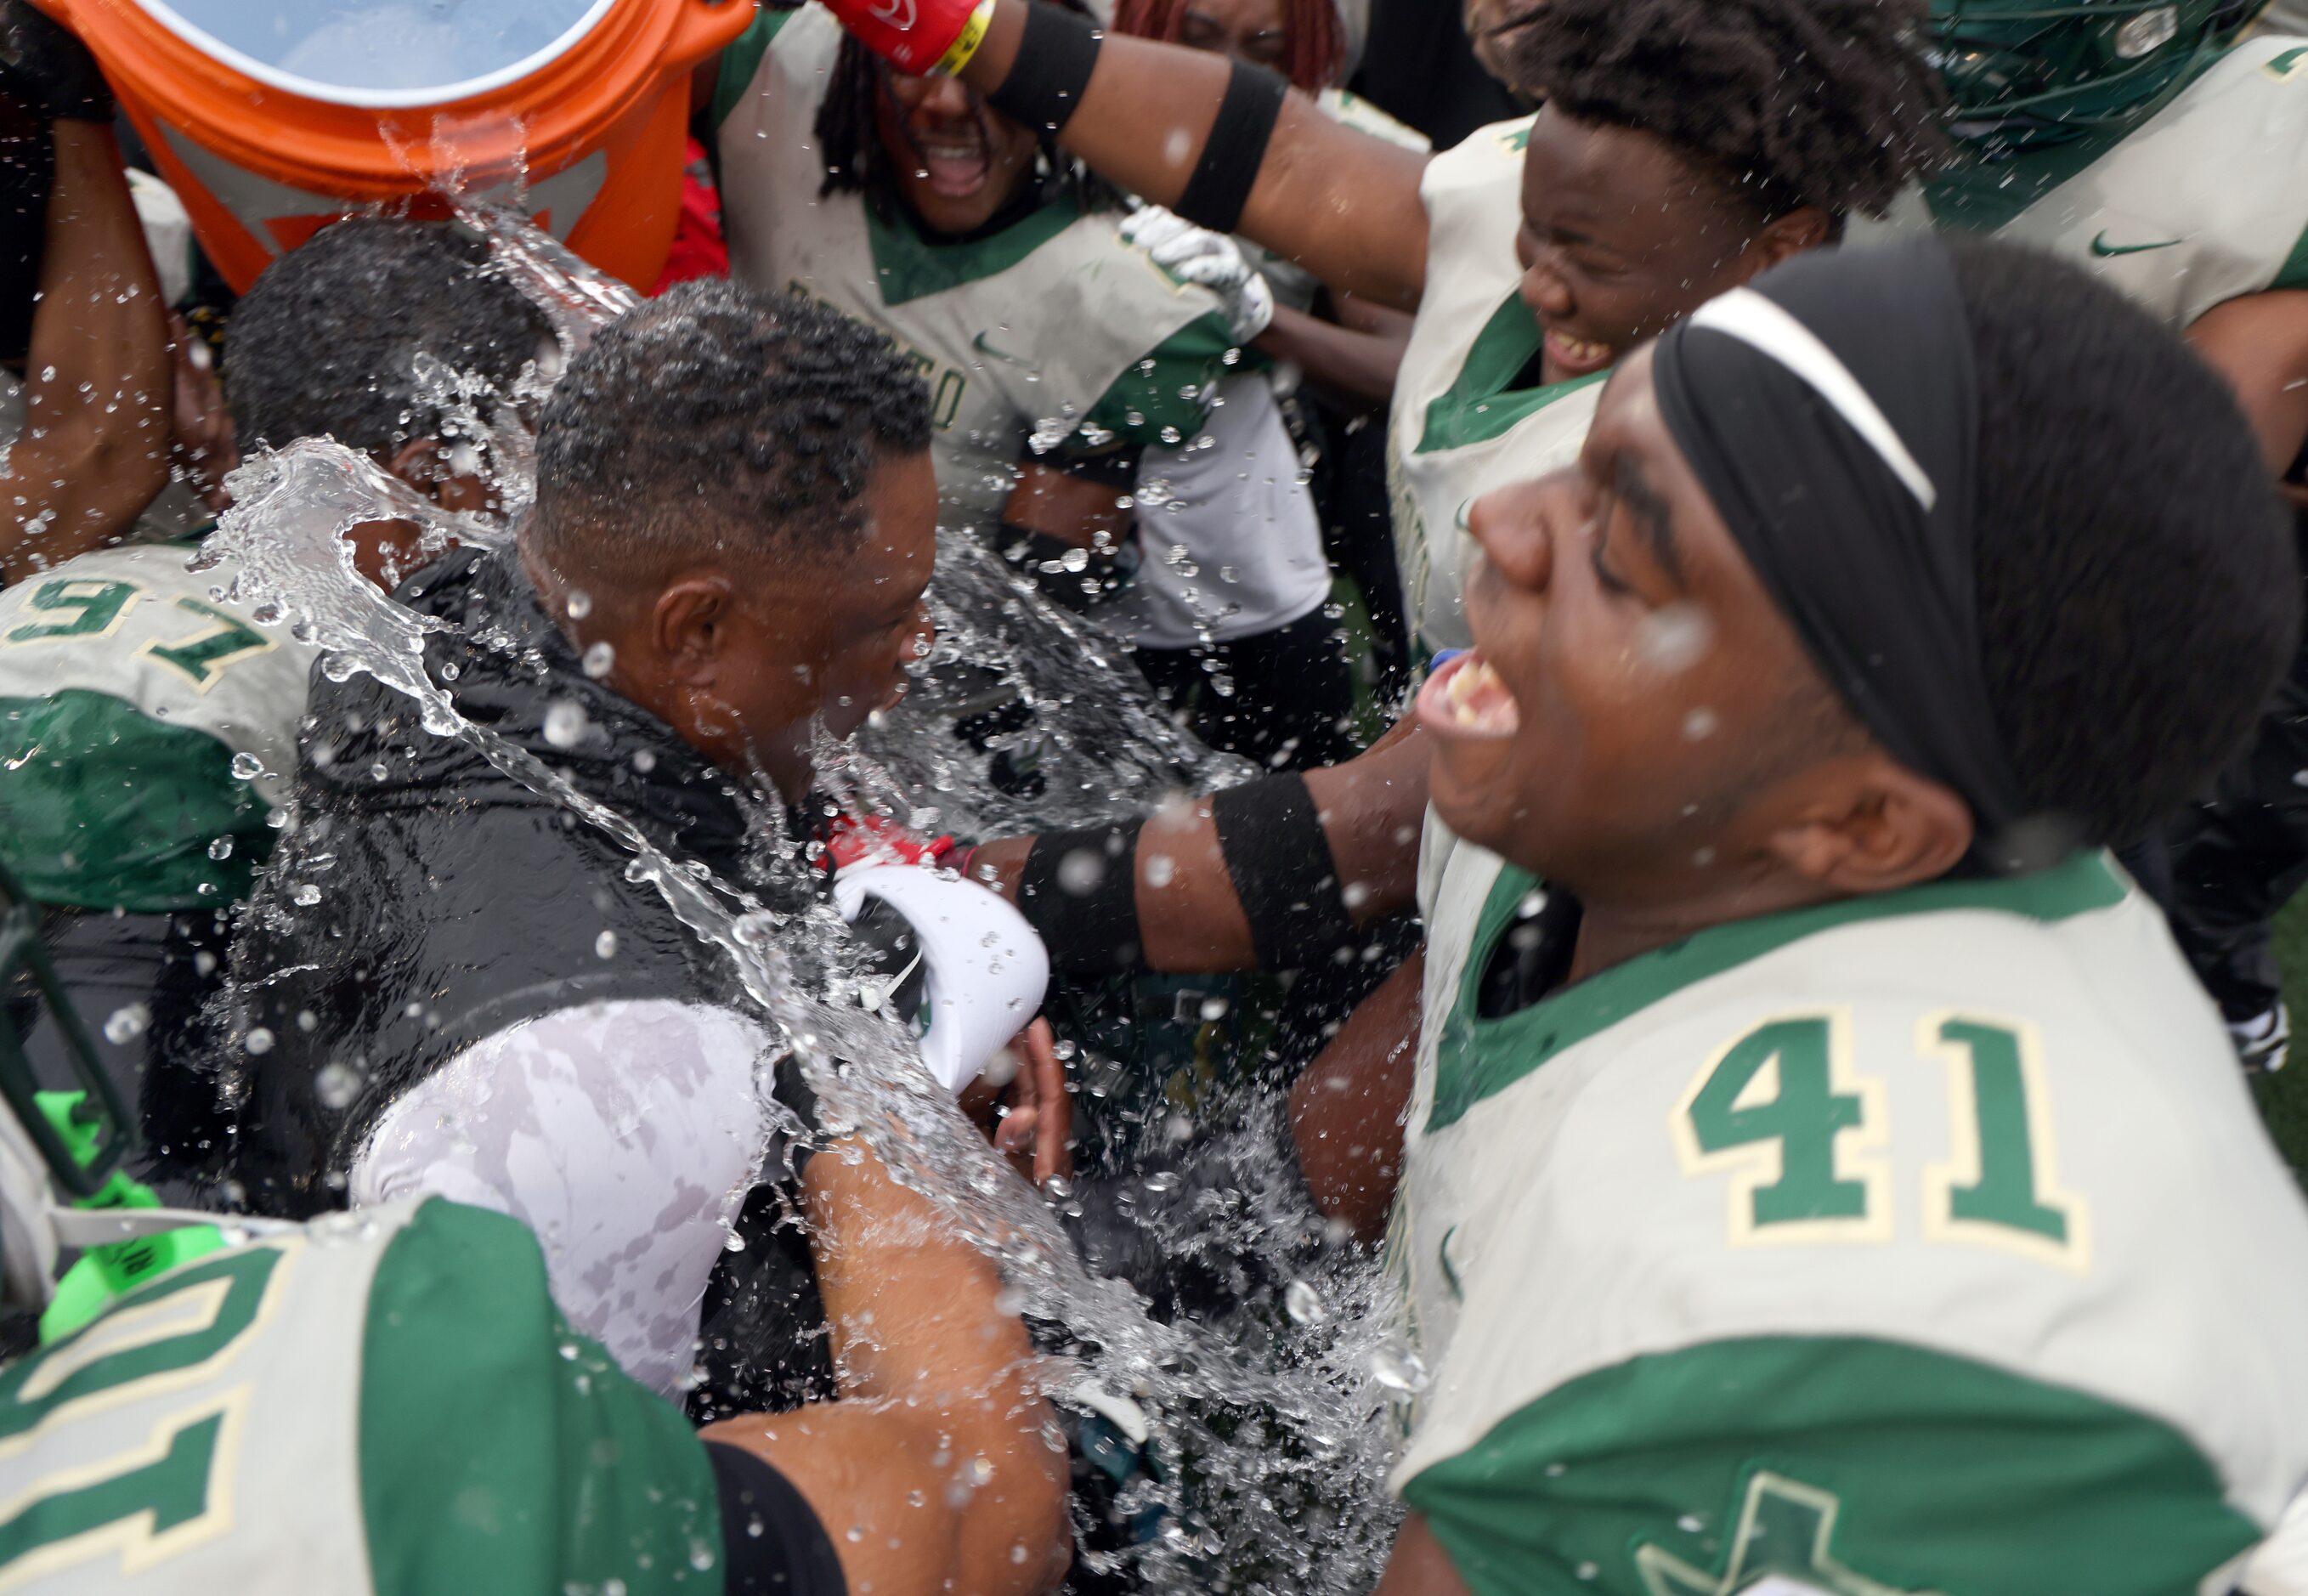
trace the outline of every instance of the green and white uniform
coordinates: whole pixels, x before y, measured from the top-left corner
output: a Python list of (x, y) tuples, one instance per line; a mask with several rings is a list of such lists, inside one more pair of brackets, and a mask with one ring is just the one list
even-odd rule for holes
[(1179, 443), (1201, 424), (1207, 387), (1223, 372), (1231, 341), (1216, 298), (1165, 272), (1118, 235), (1114, 216), (1086, 213), (1072, 198), (1055, 201), (993, 234), (954, 244), (926, 239), (902, 214), (883, 220), (855, 193), (819, 196), (826, 168), (814, 127), (843, 34), (831, 15), (814, 3), (792, 13), (766, 12), (725, 57), (718, 134), (733, 274), (760, 289), (800, 291), (883, 331), (909, 350), (930, 389), (940, 490), (955, 524), (988, 529), (995, 522), (1038, 423), (1049, 422), (1054, 449), (1081, 441), (1081, 427), (1140, 444)]
[(570, 1331), (552, 1304), (536, 1241), (513, 1220), (434, 1199), (334, 1217), (186, 1264), (119, 1300), (89, 1327), (0, 1375), (0, 1590), (305, 1596), (316, 1592), (465, 1596), (477, 1592), (719, 1592), (723, 1587), (719, 1513), (709, 1458), (679, 1411), (629, 1380), (598, 1346)]
[(1143, 445), (1138, 480), (1144, 558), (1134, 583), (1104, 617), (1128, 642), (1163, 649), (1257, 635), (1310, 614), (1329, 594), (1320, 525), (1270, 391), (1249, 372), (1231, 370), (1229, 324), (1216, 296), (1167, 272), (1119, 234), (1117, 215), (1089, 211), (1068, 194), (986, 235), (952, 243), (924, 236), (907, 215), (879, 216), (859, 194), (819, 194), (826, 168), (814, 127), (843, 37), (831, 15), (814, 3), (792, 13), (765, 12), (725, 56), (716, 105), (725, 214), (734, 275), (761, 289), (800, 291), (883, 331), (910, 352), (931, 392), (934, 453), (946, 526), (991, 535), (1025, 458), (1046, 452), (1052, 462), (1124, 444)]
[(187, 571), (192, 548), (180, 544), (126, 546), (84, 555), (0, 592), (0, 855), (35, 898), (47, 903), (151, 911), (222, 906), (245, 896), (252, 873), (271, 847), (271, 810), (285, 801), (315, 646), (297, 641), (286, 628), (258, 626), (248, 605), (211, 596), (230, 573)]
[(1473, 1592), (1718, 1596), (1772, 1573), (1834, 1596), (2221, 1593), (2308, 1482), (2308, 1211), (2261, 1127), (2218, 1018), (2176, 955), (2156, 908), (2097, 855), (2019, 880), (1956, 881), (1707, 929), (1492, 1019), (1477, 1015), (1476, 990), (1491, 953), (1523, 919), (1562, 936), (1539, 883), (1429, 820), (1420, 881), (1429, 936), (1423, 1034), (1390, 1253), (1426, 1380), (1408, 1408), (1396, 1489), (1428, 1523)]
[(1421, 186), (1430, 227), (1425, 288), (1395, 386), (1388, 443), (1388, 470), (1397, 553), (1410, 620), (1427, 649), (1467, 646), (1471, 641), (1461, 608), (1462, 570), (1471, 545), (1465, 531), (1472, 501), (1493, 489), (1547, 473), (1575, 461), (1599, 399), (1604, 373), (1534, 388), (1512, 386), (1540, 350), (1541, 330), (1516, 291), (1521, 273), (1513, 243), (1520, 215), (1520, 185), (1530, 117), (1481, 129), (1429, 163)]
[(2226, 299), (2270, 289), (2308, 287), (2308, 39), (2261, 35), (2234, 47), (2160, 110), (2127, 134), (2082, 138), (1996, 163), (1973, 162), (1932, 185), (1927, 194), (1909, 194), (1887, 223), (1854, 222), (1853, 238), (1931, 225), (1993, 232), (1999, 237), (2045, 248), (2091, 270), (2178, 331)]

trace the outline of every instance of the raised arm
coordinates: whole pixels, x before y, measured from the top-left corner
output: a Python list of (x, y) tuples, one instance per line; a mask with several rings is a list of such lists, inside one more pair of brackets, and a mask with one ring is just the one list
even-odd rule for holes
[(13, 583), (47, 566), (117, 539), (168, 483), (171, 383), (165, 306), (108, 124), (109, 100), (78, 42), (18, 1), (0, 10), (0, 23), (13, 44), (0, 87), (51, 120), (56, 176), (47, 207), (39, 303), (27, 351), (24, 428), (0, 468), (0, 582)]
[(921, 1197), (900, 1186), (865, 1145), (851, 1140), (815, 1154), (804, 1173), (818, 1286), (827, 1311), (845, 1400), (783, 1415), (752, 1415), (707, 1427), (702, 1438), (749, 1450), (771, 1463), (806, 1498), (834, 1546), (850, 1590), (899, 1596), (959, 1591), (980, 1596), (1022, 1596), (1051, 1587), (1068, 1566), (1065, 1454), (1045, 1439), (1053, 1416), (1031, 1382), (1032, 1350), (1019, 1318), (1001, 1307), (999, 1272)]
[[(1051, 7), (1017, 0), (994, 0), (977, 45), (975, 0), (922, 0), (906, 8), (910, 28), (893, 29), (886, 6), (871, 0), (829, 0), (829, 8), (866, 43), (914, 73), (964, 55), (959, 75), (1023, 121), (1038, 119), (1003, 95), (1027, 83), (1056, 83), (1072, 115), (1060, 132), (1060, 141), (1114, 184), (1175, 210), (1201, 163), (1236, 68), (1223, 57), (1178, 46), (1109, 34), (1096, 47), (1096, 65), (1075, 97), (1068, 65), (1078, 71), (1086, 39)], [(1418, 190), (1426, 156), (1339, 125), (1295, 91), (1284, 100), (1238, 219), (1189, 219), (1243, 234), (1303, 265), (1334, 289), (1406, 309), (1415, 308), (1423, 287), (1427, 222)], [(1216, 157), (1243, 156), (1240, 145), (1222, 143)], [(1029, 30), (1029, 13), (1049, 12)]]
[[(1267, 884), (1269, 903), (1317, 902), (1331, 893), (1357, 930), (1411, 908), (1415, 898), (1417, 844), (1426, 802), (1428, 754), (1423, 735), (1406, 720), (1354, 761), (1304, 773), (1304, 794), (1322, 834), (1318, 842), (1293, 848), (1287, 827), (1248, 826), (1241, 835), (1263, 843), (1268, 858), (1231, 859), (1221, 843), (1218, 798), (1201, 798), (1159, 811), (1138, 827), (1115, 828), (1114, 847), (1128, 849), (1134, 933), (1125, 927), (1117, 940), (1135, 943), (1139, 959), (1149, 969), (1178, 973), (1246, 970), (1270, 965), (1274, 936), (1254, 928), (1237, 882), (1238, 874)], [(1107, 884), (1104, 842), (1081, 833), (1001, 840), (977, 847), (969, 860), (969, 874), (1014, 900), (1043, 933), (1057, 969), (1083, 969), (1115, 953), (1112, 946), (1082, 946), (1051, 918), (1095, 906), (1095, 896)], [(1020, 893), (1037, 849), (1051, 850), (1048, 873), (1064, 902)], [(1236, 789), (1237, 805), (1261, 789), (1281, 793), (1302, 778), (1285, 774)], [(1236, 814), (1273, 810), (1255, 799)]]

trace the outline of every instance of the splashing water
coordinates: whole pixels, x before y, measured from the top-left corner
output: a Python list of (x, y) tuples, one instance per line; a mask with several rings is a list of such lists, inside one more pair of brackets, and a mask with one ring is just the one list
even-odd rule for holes
[[(456, 542), (501, 548), (510, 536), (495, 517), (446, 514), (365, 459), (328, 440), (308, 439), (253, 457), (231, 479), (235, 502), (199, 557), (260, 616), (323, 646), (323, 672), (340, 683), (362, 671), (415, 703), (426, 732), (464, 743), (500, 772), (615, 840), (629, 857), (627, 879), (651, 885), (686, 929), (727, 954), (746, 994), (800, 1060), (828, 1132), (855, 1129), (900, 1181), (937, 1204), (965, 1238), (997, 1261), (1021, 1311), (1066, 1333), (1040, 1363), (1044, 1387), (1062, 1402), (1089, 1382), (1106, 1395), (1073, 1399), (1101, 1410), (1127, 1396), (1148, 1417), (1153, 1464), (1121, 1487), (1113, 1514), (1149, 1531), (1124, 1552), (1077, 1554), (1083, 1567), (1134, 1572), (1152, 1591), (1345, 1592), (1369, 1588), (1391, 1541), (1395, 1514), (1383, 1496), (1384, 1410), (1401, 1366), (1382, 1343), (1393, 1317), (1377, 1270), (1343, 1247), (1324, 1248), (1302, 1202), (1255, 1171), (1273, 1161), (1279, 1106), (1270, 1101), (1207, 1150), (1218, 1178), (1181, 1187), (1173, 1175), (1142, 1183), (1164, 1211), (1146, 1224), (1166, 1250), (1270, 1260), (1273, 1281), (1212, 1325), (1158, 1323), (1128, 1285), (1089, 1272), (1048, 1205), (1012, 1173), (923, 1066), (909, 1032), (846, 1000), (853, 967), (825, 949), (848, 941), (830, 907), (772, 915), (739, 891), (662, 853), (630, 819), (580, 791), (525, 749), (465, 719), (425, 667), (426, 639), (449, 624), (400, 606), (357, 574), (343, 532), (380, 518), (416, 522), (426, 558)], [(933, 794), (959, 829), (1084, 823), (1186, 784), (1213, 785), (1250, 768), (1214, 757), (1157, 713), (1103, 639), (1043, 605), (990, 560), (947, 559), (936, 568), (942, 640), (925, 669), (918, 701), (868, 728), (856, 751), (824, 750), (829, 789), (845, 803), (911, 818), (912, 795)], [(570, 348), (632, 299), (505, 210), (464, 206), (463, 219), (488, 239), (506, 277), (538, 300)], [(951, 732), (973, 687), (1030, 711), (1038, 790), (1005, 789), (995, 730), (979, 763), (952, 755)], [(533, 455), (495, 415), (472, 412), (498, 476), (501, 504), (526, 506), (533, 494)], [(427, 375), (436, 392), (475, 399), (453, 372)], [(832, 978), (815, 996), (797, 979), (796, 968)], [(790, 1115), (771, 1098), (771, 1119), (798, 1133)]]

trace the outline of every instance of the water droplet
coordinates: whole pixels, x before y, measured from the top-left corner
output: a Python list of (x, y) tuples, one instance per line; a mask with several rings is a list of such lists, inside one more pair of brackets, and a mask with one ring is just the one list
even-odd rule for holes
[(1086, 897), (1096, 889), (1106, 876), (1106, 861), (1098, 851), (1090, 849), (1077, 849), (1068, 852), (1061, 860), (1056, 874), (1056, 880), (1061, 890), (1072, 896)]
[(1403, 1394), (1416, 1394), (1424, 1391), (1432, 1384), (1432, 1375), (1417, 1353), (1405, 1347), (1383, 1347), (1372, 1355), (1371, 1365), (1374, 1376), (1381, 1385)]
[(590, 594), (582, 590), (572, 589), (566, 596), (565, 611), (570, 618), (582, 620), (590, 615), (593, 604)]
[(588, 726), (588, 719), (581, 706), (571, 700), (560, 699), (553, 702), (547, 708), (543, 723), (543, 733), (547, 741), (555, 748), (568, 749), (575, 746), (583, 737)]
[(1284, 1297), (1286, 1310), (1294, 1321), (1302, 1324), (1318, 1324), (1327, 1316), (1327, 1311), (1317, 1290), (1305, 1280), (1292, 1280), (1286, 1289)]
[(1685, 715), (1683, 724), (1683, 733), (1687, 740), (1699, 741), (1710, 737), (1718, 728), (1719, 719), (1713, 710), (1702, 706), (1692, 710)]
[(257, 1026), (250, 1029), (244, 1039), (245, 1049), (253, 1056), (261, 1056), (271, 1050), (276, 1040), (272, 1031), (266, 1027)]
[(1157, 853), (1150, 856), (1145, 861), (1143, 874), (1148, 884), (1158, 889), (1167, 887), (1174, 878), (1176, 868), (1175, 861), (1170, 856)]
[(359, 1072), (342, 1063), (332, 1061), (317, 1072), (314, 1078), (315, 1095), (323, 1107), (332, 1111), (341, 1111), (352, 1103), (363, 1086), (363, 1076)]
[(207, 850), (210, 859), (220, 861), (228, 858), (233, 851), (233, 840), (228, 834), (213, 839)]
[(294, 903), (301, 907), (311, 907), (318, 904), (322, 898), (321, 889), (315, 884), (305, 883), (297, 886), (292, 894)]
[(234, 777), (245, 781), (254, 780), (264, 774), (265, 769), (261, 760), (252, 753), (244, 751), (235, 755), (230, 763), (230, 772)]
[(594, 951), (597, 958), (607, 961), (615, 957), (617, 950), (618, 939), (615, 930), (604, 928), (597, 936), (594, 943)]
[(144, 1031), (149, 1027), (151, 1016), (149, 1006), (140, 1002), (128, 1005), (114, 1011), (104, 1022), (103, 1031), (106, 1040), (116, 1045), (125, 1045)]
[(586, 677), (598, 680), (608, 675), (614, 666), (616, 651), (614, 646), (606, 641), (596, 641), (585, 650), (581, 662), (582, 669)]

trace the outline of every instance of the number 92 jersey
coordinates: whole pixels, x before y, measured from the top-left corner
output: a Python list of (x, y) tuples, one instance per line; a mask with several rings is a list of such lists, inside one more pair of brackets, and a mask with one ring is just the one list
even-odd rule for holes
[(2265, 1135), (2219, 1024), (2146, 899), (2097, 854), (2020, 879), (1950, 882), (1709, 928), (1501, 1014), (1477, 1011), (1484, 971), (1507, 939), (1575, 936), (1575, 920), (1532, 878), (1430, 820), (1421, 893), (1429, 929), (1424, 1032), (1389, 1254), (1428, 1380), (1401, 1416), (1408, 1445), (1394, 1480), (1479, 1596), (1537, 1590), (1716, 1596), (1775, 1573), (1819, 1592), (1959, 1596), (2221, 1592), (2308, 1481), (2308, 1210)]
[(121, 1299), (88, 1327), (0, 1375), (0, 1591), (164, 1596), (463, 1595), (624, 1591), (632, 1596), (721, 1591), (719, 1511), (706, 1453), (677, 1411), (629, 1380), (597, 1345), (570, 1333), (551, 1302), (537, 1243), (517, 1221), (434, 1199), (334, 1216), (181, 1266)]
[[(293, 773), (310, 666), (319, 651), (280, 628), (258, 625), (249, 606), (212, 596), (231, 573), (188, 571), (191, 550), (180, 545), (132, 546), (83, 555), (0, 592), (0, 852), (40, 902), (146, 911), (220, 906), (245, 895), (249, 871), (272, 841), (266, 821)], [(259, 774), (245, 781), (232, 768), (241, 755), (255, 760)]]

